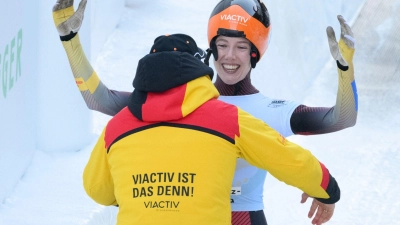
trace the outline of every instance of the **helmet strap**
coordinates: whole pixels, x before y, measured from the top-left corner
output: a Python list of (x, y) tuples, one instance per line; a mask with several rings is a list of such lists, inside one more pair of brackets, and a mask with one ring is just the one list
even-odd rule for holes
[(256, 47), (252, 44), (251, 43), (250, 57), (251, 67), (254, 69), (255, 68), (258, 61), (260, 57), (260, 55)]
[(208, 67), (209, 65), (209, 60), (211, 55), (213, 51), (209, 48), (205, 51), (207, 52), (206, 58), (205, 56), (204, 62)]
[(214, 57), (214, 60), (217, 61), (218, 59), (218, 52), (217, 47), (215, 42), (217, 37), (219, 36), (216, 36), (211, 40), (210, 45), (211, 50)]
[(218, 52), (217, 47), (215, 43), (215, 41), (217, 37), (217, 36), (213, 38), (210, 43), (210, 48), (207, 49), (207, 54), (204, 60), (204, 62), (208, 67), (209, 63), (209, 59), (212, 53), (216, 62), (218, 59)]

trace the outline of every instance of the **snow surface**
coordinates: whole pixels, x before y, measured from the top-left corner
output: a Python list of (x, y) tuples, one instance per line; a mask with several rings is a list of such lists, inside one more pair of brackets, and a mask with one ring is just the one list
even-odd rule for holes
[[(399, 179), (400, 163), (400, 93), (399, 89), (400, 79), (400, 0), (382, 1), (366, 0), (362, 9), (364, 1), (317, 3), (265, 1), (270, 11), (273, 23), (273, 36), (266, 54), (252, 74), (252, 79), (260, 91), (272, 97), (295, 100), (311, 106), (331, 106), (336, 102), (337, 76), (335, 64), (330, 57), (325, 31), (326, 26), (333, 26), (338, 37), (340, 31), (335, 14), (343, 14), (352, 25), (357, 43), (354, 60), (359, 100), (359, 112), (356, 126), (332, 134), (313, 136), (292, 136), (291, 140), (311, 150), (329, 169), (340, 185), (343, 197), (336, 205), (335, 213), (328, 225), (400, 224), (400, 183)], [(111, 224), (114, 208), (99, 206), (86, 196), (82, 186), (82, 171), (100, 132), (110, 117), (94, 112), (92, 144), (76, 152), (58, 153), (36, 151), (33, 161), (12, 194), (0, 204), (0, 225)], [(145, 55), (157, 35), (169, 33), (186, 33), (194, 37), (200, 47), (207, 47), (206, 22), (216, 1), (209, 0), (193, 1), (131, 1), (127, 5), (118, 26), (109, 38), (94, 66), (103, 82), (112, 89), (132, 91), (131, 85), (138, 59)], [(268, 176), (265, 185), (265, 212), (269, 224), (301, 225), (310, 223), (307, 214), (311, 202), (300, 204), (300, 191)], [(99, 216), (111, 218), (110, 221), (96, 222)]]

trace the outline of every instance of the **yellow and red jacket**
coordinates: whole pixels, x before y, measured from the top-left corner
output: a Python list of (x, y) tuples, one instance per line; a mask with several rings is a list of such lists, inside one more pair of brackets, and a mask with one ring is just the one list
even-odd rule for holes
[(237, 157), (243, 158), (253, 165), (268, 171), (276, 178), (299, 189), (325, 203), (334, 203), (340, 199), (340, 190), (335, 180), (324, 166), (307, 150), (287, 140), (263, 122), (237, 107), (217, 100), (219, 93), (211, 82), (212, 70), (207, 69), (204, 64), (187, 53), (175, 52), (163, 52), (149, 55), (140, 60), (134, 83), (135, 91), (131, 94), (129, 105), (111, 119), (101, 135), (92, 153), (83, 175), (84, 187), (88, 195), (101, 205), (119, 205), (118, 224), (231, 224), (230, 193)]

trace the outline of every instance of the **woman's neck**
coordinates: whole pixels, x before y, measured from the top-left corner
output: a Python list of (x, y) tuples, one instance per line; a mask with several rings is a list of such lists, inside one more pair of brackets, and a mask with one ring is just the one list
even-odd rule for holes
[(214, 84), (218, 91), (219, 91), (220, 95), (227, 96), (247, 95), (254, 94), (260, 92), (252, 85), (251, 81), (250, 76), (251, 71), (250, 71), (243, 80), (242, 80), (235, 84), (231, 85), (225, 84), (217, 74), (217, 78)]

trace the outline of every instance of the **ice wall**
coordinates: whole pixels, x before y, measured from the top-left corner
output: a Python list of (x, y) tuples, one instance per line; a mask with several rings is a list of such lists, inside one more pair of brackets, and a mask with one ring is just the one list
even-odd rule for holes
[[(92, 124), (91, 113), (86, 107), (77, 89), (65, 54), (53, 23), (52, 14), (52, 8), (56, 0), (27, 1), (17, 0), (15, 1), (0, 1), (0, 27), (2, 31), (0, 38), (0, 181), (0, 202), (9, 195), (29, 165), (35, 152), (39, 150), (51, 152), (62, 151), (77, 151), (86, 146), (92, 139)], [(108, 1), (94, 0), (88, 2), (83, 25), (85, 27), (80, 34), (81, 39), (88, 57), (92, 61), (100, 51), (109, 34), (114, 30), (125, 4), (123, 0), (113, 1), (111, 5)], [(75, 1), (76, 9), (80, 1)], [(100, 24), (100, 21), (107, 21)], [(104, 13), (109, 11), (114, 13)]]

